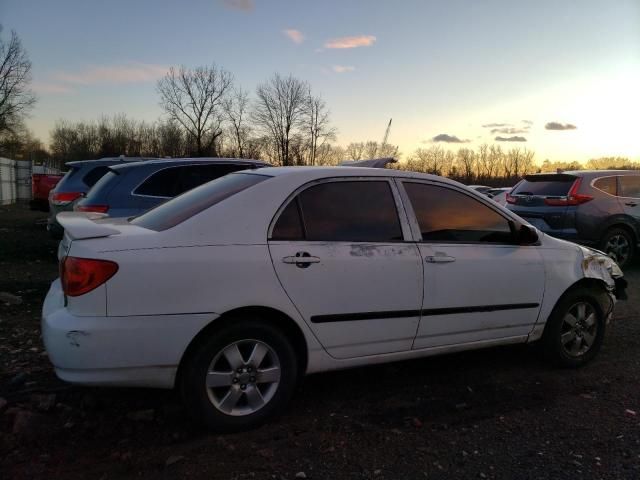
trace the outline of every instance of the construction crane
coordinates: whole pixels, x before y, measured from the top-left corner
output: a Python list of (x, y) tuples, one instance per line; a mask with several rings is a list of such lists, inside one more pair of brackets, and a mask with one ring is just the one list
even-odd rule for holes
[[(385, 133), (381, 144), (379, 150), (380, 153), (384, 155), (385, 154), (384, 148), (387, 143), (388, 137), (389, 135), (392, 122), (392, 118), (390, 118), (389, 122), (385, 131)], [(391, 156), (391, 157), (395, 157), (397, 153), (398, 148), (397, 145)]]

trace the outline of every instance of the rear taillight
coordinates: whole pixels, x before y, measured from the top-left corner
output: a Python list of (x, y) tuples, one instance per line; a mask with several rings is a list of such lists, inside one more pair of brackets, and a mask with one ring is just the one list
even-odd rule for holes
[(572, 185), (566, 197), (556, 198), (545, 198), (545, 204), (551, 206), (574, 206), (582, 204), (593, 200), (593, 197), (589, 195), (579, 194), (577, 192), (581, 184), (582, 178), (577, 178)]
[(51, 197), (51, 201), (53, 205), (62, 206), (66, 205), (74, 201), (82, 196), (82, 192), (54, 192)]
[(109, 209), (109, 205), (76, 205), (74, 208), (75, 211), (84, 212), (88, 212), (107, 213)]
[(60, 276), (63, 290), (66, 295), (73, 297), (85, 294), (93, 290), (107, 281), (118, 271), (118, 264), (112, 261), (74, 257), (66, 256), (60, 265)]

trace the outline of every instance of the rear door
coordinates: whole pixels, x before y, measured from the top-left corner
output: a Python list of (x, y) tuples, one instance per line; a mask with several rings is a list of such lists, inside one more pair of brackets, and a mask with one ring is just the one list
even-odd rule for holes
[(626, 215), (633, 220), (636, 232), (640, 232), (640, 175), (623, 175), (618, 177), (619, 185), (619, 197), (618, 199)]
[(275, 271), (286, 292), (328, 353), (338, 359), (410, 350), (418, 327), (423, 288), (422, 264), (417, 246), (408, 240), (410, 233), (406, 218), (399, 215), (400, 202), (395, 185), (386, 179), (354, 179), (348, 178), (316, 182), (300, 190), (284, 207), (271, 228), (269, 247)]

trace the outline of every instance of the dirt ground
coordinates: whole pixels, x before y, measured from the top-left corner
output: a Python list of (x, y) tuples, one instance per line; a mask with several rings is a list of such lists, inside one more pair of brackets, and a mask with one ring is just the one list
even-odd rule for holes
[(0, 479), (46, 478), (50, 479), (193, 478), (220, 479), (395, 479), (456, 478), (557, 479), (640, 478), (640, 262), (628, 267), (629, 301), (619, 303), (600, 356), (587, 367), (574, 371), (553, 369), (541, 360), (531, 346), (501, 348), (310, 376), (300, 386), (287, 414), (252, 432), (230, 435), (209, 434), (188, 420), (175, 392), (144, 389), (105, 389), (72, 387), (56, 379), (40, 340), (40, 309), (50, 282), (57, 276), (56, 242), (49, 239), (44, 229), (45, 214), (15, 207), (0, 207), (0, 290), (21, 297), (20, 305), (0, 303)]

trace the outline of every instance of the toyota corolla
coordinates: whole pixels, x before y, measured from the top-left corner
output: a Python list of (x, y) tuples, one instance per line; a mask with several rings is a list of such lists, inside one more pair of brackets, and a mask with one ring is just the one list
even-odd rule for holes
[(134, 219), (111, 219), (99, 214), (64, 213), (57, 216), (66, 233), (59, 249), (60, 278), (52, 283), (43, 308), (43, 338), (58, 377), (77, 384), (142, 386), (180, 389), (190, 413), (213, 430), (233, 431), (258, 425), (284, 408), (303, 374), (500, 345), (538, 342), (546, 356), (560, 366), (578, 367), (592, 359), (599, 350), (617, 298), (624, 295), (625, 282), (616, 262), (599, 252), (547, 236), (490, 199), (458, 183), (437, 176), (382, 169), (282, 167), (234, 173), (195, 188)]

